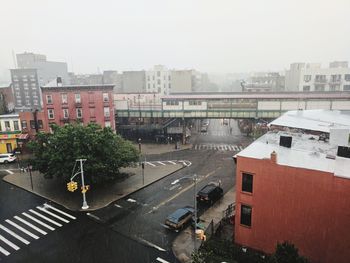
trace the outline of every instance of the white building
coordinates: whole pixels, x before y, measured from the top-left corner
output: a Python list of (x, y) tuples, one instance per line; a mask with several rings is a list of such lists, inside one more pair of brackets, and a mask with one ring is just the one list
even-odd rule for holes
[(150, 70), (146, 71), (146, 92), (152, 92), (159, 93), (164, 95), (168, 95), (170, 93), (171, 87), (171, 74), (170, 72), (165, 66), (161, 65), (156, 65)]
[(313, 91), (350, 91), (350, 69), (347, 62), (341, 61), (334, 61), (336, 62), (331, 62), (328, 68), (322, 68), (320, 63), (311, 63), (307, 64), (303, 63), (295, 63), (291, 64), (290, 69), (286, 71), (285, 86), (286, 91), (302, 91), (306, 92)]

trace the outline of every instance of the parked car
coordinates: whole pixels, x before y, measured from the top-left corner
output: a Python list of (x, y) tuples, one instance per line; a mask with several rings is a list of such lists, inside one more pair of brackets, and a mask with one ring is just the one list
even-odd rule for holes
[(10, 153), (5, 153), (7, 154), (0, 154), (0, 163), (10, 163), (15, 161), (16, 160), (16, 156), (15, 155)]
[(198, 192), (196, 197), (197, 201), (198, 202), (212, 205), (212, 204), (223, 196), (223, 189), (219, 186), (213, 183), (210, 183), (205, 186)]
[(176, 230), (182, 229), (187, 223), (191, 221), (194, 214), (194, 210), (192, 207), (186, 206), (188, 207), (185, 207), (178, 209), (167, 217), (165, 221), (165, 225), (171, 229)]

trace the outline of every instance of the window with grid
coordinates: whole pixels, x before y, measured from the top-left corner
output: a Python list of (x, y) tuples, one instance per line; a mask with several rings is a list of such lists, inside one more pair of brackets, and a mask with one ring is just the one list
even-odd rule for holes
[(48, 119), (54, 119), (54, 110), (52, 109), (48, 109)]
[(47, 104), (52, 104), (53, 100), (52, 102), (52, 95), (46, 95), (46, 98)]
[(76, 111), (76, 117), (79, 119), (83, 118), (82, 117), (82, 109), (81, 108), (77, 108)]

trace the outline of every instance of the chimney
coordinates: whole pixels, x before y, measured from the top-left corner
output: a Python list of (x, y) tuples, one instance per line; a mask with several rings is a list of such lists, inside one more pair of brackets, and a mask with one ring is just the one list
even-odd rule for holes
[(271, 163), (276, 164), (277, 164), (277, 154), (274, 150), (270, 155), (270, 157)]
[(62, 78), (61, 77), (57, 77), (56, 82), (57, 80), (57, 87), (62, 87)]

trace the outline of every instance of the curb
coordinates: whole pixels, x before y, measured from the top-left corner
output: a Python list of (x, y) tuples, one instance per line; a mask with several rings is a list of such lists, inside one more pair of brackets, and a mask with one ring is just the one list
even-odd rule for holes
[(70, 208), (65, 205), (58, 202), (52, 199), (49, 199), (41, 194), (36, 192), (32, 192), (31, 190), (24, 188), (13, 183), (7, 181), (2, 178), (3, 181), (11, 185), (13, 185), (19, 188), (32, 194), (34, 194), (50, 202), (53, 202), (65, 208), (70, 211), (77, 212), (90, 212), (98, 210), (104, 208), (108, 206), (112, 203), (121, 199), (127, 196), (137, 192), (154, 183), (160, 181), (160, 180), (169, 176), (183, 169), (189, 166), (187, 166), (183, 164), (182, 167), (156, 180), (144, 185), (140, 188), (136, 189), (136, 190), (131, 192), (124, 195), (121, 195), (117, 198), (98, 208), (94, 209), (87, 209), (85, 210), (81, 209), (75, 210)]

